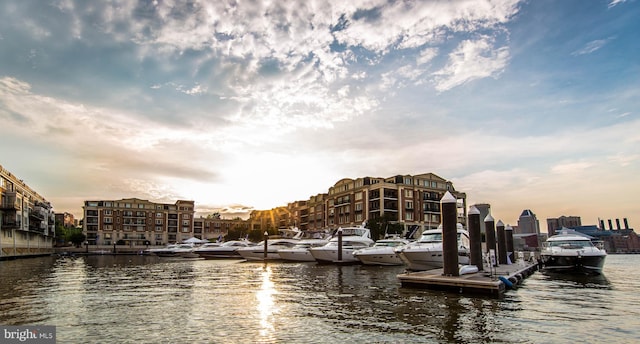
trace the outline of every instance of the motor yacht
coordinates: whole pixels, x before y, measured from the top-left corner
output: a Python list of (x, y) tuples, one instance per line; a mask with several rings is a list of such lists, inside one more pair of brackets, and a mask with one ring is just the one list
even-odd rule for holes
[[(443, 260), (442, 227), (441, 224), (437, 229), (425, 230), (422, 235), (417, 241), (394, 250), (398, 256), (405, 264), (408, 270), (421, 271), (442, 268), (444, 264)], [(457, 225), (458, 256), (459, 264), (469, 264), (469, 249), (470, 245), (469, 234), (459, 222)]]
[(354, 251), (363, 248), (372, 246), (375, 242), (371, 239), (370, 230), (362, 225), (358, 227), (353, 227), (339, 228), (338, 231), (342, 231), (342, 248), (341, 259), (339, 259), (339, 238), (337, 231), (327, 244), (323, 246), (310, 248), (310, 252), (317, 262), (322, 263), (359, 263), (360, 261), (352, 255)]
[(160, 257), (174, 257), (195, 258), (199, 256), (194, 253), (194, 246), (190, 244), (169, 244), (165, 248), (151, 249), (148, 250), (149, 253)]
[[(293, 238), (278, 238), (274, 239), (268, 239), (267, 244), (267, 251), (266, 260), (280, 260), (281, 258), (278, 251), (282, 249), (291, 248), (301, 241)], [(236, 252), (243, 258), (249, 260), (265, 260), (264, 249), (264, 241), (263, 241), (253, 246), (243, 247), (238, 248)]]
[(541, 253), (541, 258), (545, 271), (573, 273), (601, 274), (607, 254), (605, 250), (598, 241), (595, 245), (591, 237), (575, 231), (563, 228), (559, 233), (548, 238), (544, 244)]
[(404, 263), (398, 256), (395, 251), (396, 248), (402, 247), (410, 243), (409, 240), (401, 238), (388, 238), (376, 241), (373, 246), (356, 250), (353, 252), (353, 256), (366, 265), (403, 265)]
[(233, 240), (209, 246), (206, 244), (194, 250), (200, 257), (207, 259), (230, 258), (242, 258), (237, 251), (239, 248), (255, 246), (255, 244), (246, 240)]
[(292, 261), (299, 261), (314, 262), (315, 260), (310, 251), (311, 248), (316, 247), (324, 246), (328, 243), (328, 239), (303, 239), (291, 248), (284, 248), (279, 250), (278, 253), (283, 260)]

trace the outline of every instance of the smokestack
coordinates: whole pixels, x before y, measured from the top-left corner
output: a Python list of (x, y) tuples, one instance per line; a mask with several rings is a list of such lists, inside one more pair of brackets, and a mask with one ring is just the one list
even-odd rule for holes
[(604, 220), (601, 219), (600, 222), (600, 228), (601, 230), (605, 230), (606, 229), (605, 226)]
[(616, 224), (617, 230), (621, 230), (620, 221), (617, 217), (616, 222)]
[(609, 229), (609, 230), (613, 230), (612, 220), (610, 219), (608, 219)]
[(627, 230), (629, 229), (628, 221), (627, 218), (623, 218), (624, 225), (624, 229)]

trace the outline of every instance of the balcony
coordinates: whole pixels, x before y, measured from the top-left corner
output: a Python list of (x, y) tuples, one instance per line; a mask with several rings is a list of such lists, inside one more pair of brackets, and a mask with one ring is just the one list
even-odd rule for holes
[(3, 199), (2, 197), (2, 201), (0, 204), (0, 210), (19, 210), (20, 206), (17, 201), (16, 193), (15, 191), (13, 192), (5, 192)]
[(45, 216), (44, 211), (42, 207), (34, 207), (33, 210), (30, 211), (29, 214), (30, 217), (38, 220), (43, 221), (45, 220)]
[(21, 223), (14, 220), (8, 219), (6, 219), (2, 221), (2, 228), (5, 229), (20, 229), (21, 227)]

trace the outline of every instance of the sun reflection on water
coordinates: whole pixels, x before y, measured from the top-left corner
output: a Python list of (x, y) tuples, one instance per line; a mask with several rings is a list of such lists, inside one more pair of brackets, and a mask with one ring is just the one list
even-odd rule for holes
[(261, 342), (273, 342), (275, 338), (274, 315), (278, 312), (273, 297), (277, 292), (271, 279), (272, 273), (271, 267), (265, 264), (265, 265), (262, 269), (262, 283), (260, 289), (256, 293), (256, 297), (258, 302), (257, 307), (260, 318), (260, 329), (259, 333)]

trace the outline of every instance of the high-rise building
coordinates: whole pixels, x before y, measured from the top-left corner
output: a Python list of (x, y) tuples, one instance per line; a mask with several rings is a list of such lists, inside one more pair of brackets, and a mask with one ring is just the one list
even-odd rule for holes
[(548, 235), (551, 236), (555, 235), (557, 231), (563, 227), (570, 228), (581, 226), (581, 218), (578, 216), (561, 216), (557, 218), (548, 218), (547, 223)]
[(481, 219), (480, 223), (481, 233), (486, 233), (486, 226), (484, 220), (490, 213), (490, 204), (484, 203), (480, 203), (482, 204), (477, 204), (473, 205), (480, 211), (480, 219)]
[(530, 210), (526, 208), (521, 214), (518, 220), (518, 225), (516, 230), (517, 234), (540, 234), (539, 222), (535, 214)]
[(8, 257), (52, 254), (55, 232), (55, 223), (52, 205), (43, 197), (7, 170), (0, 165), (0, 258)]

